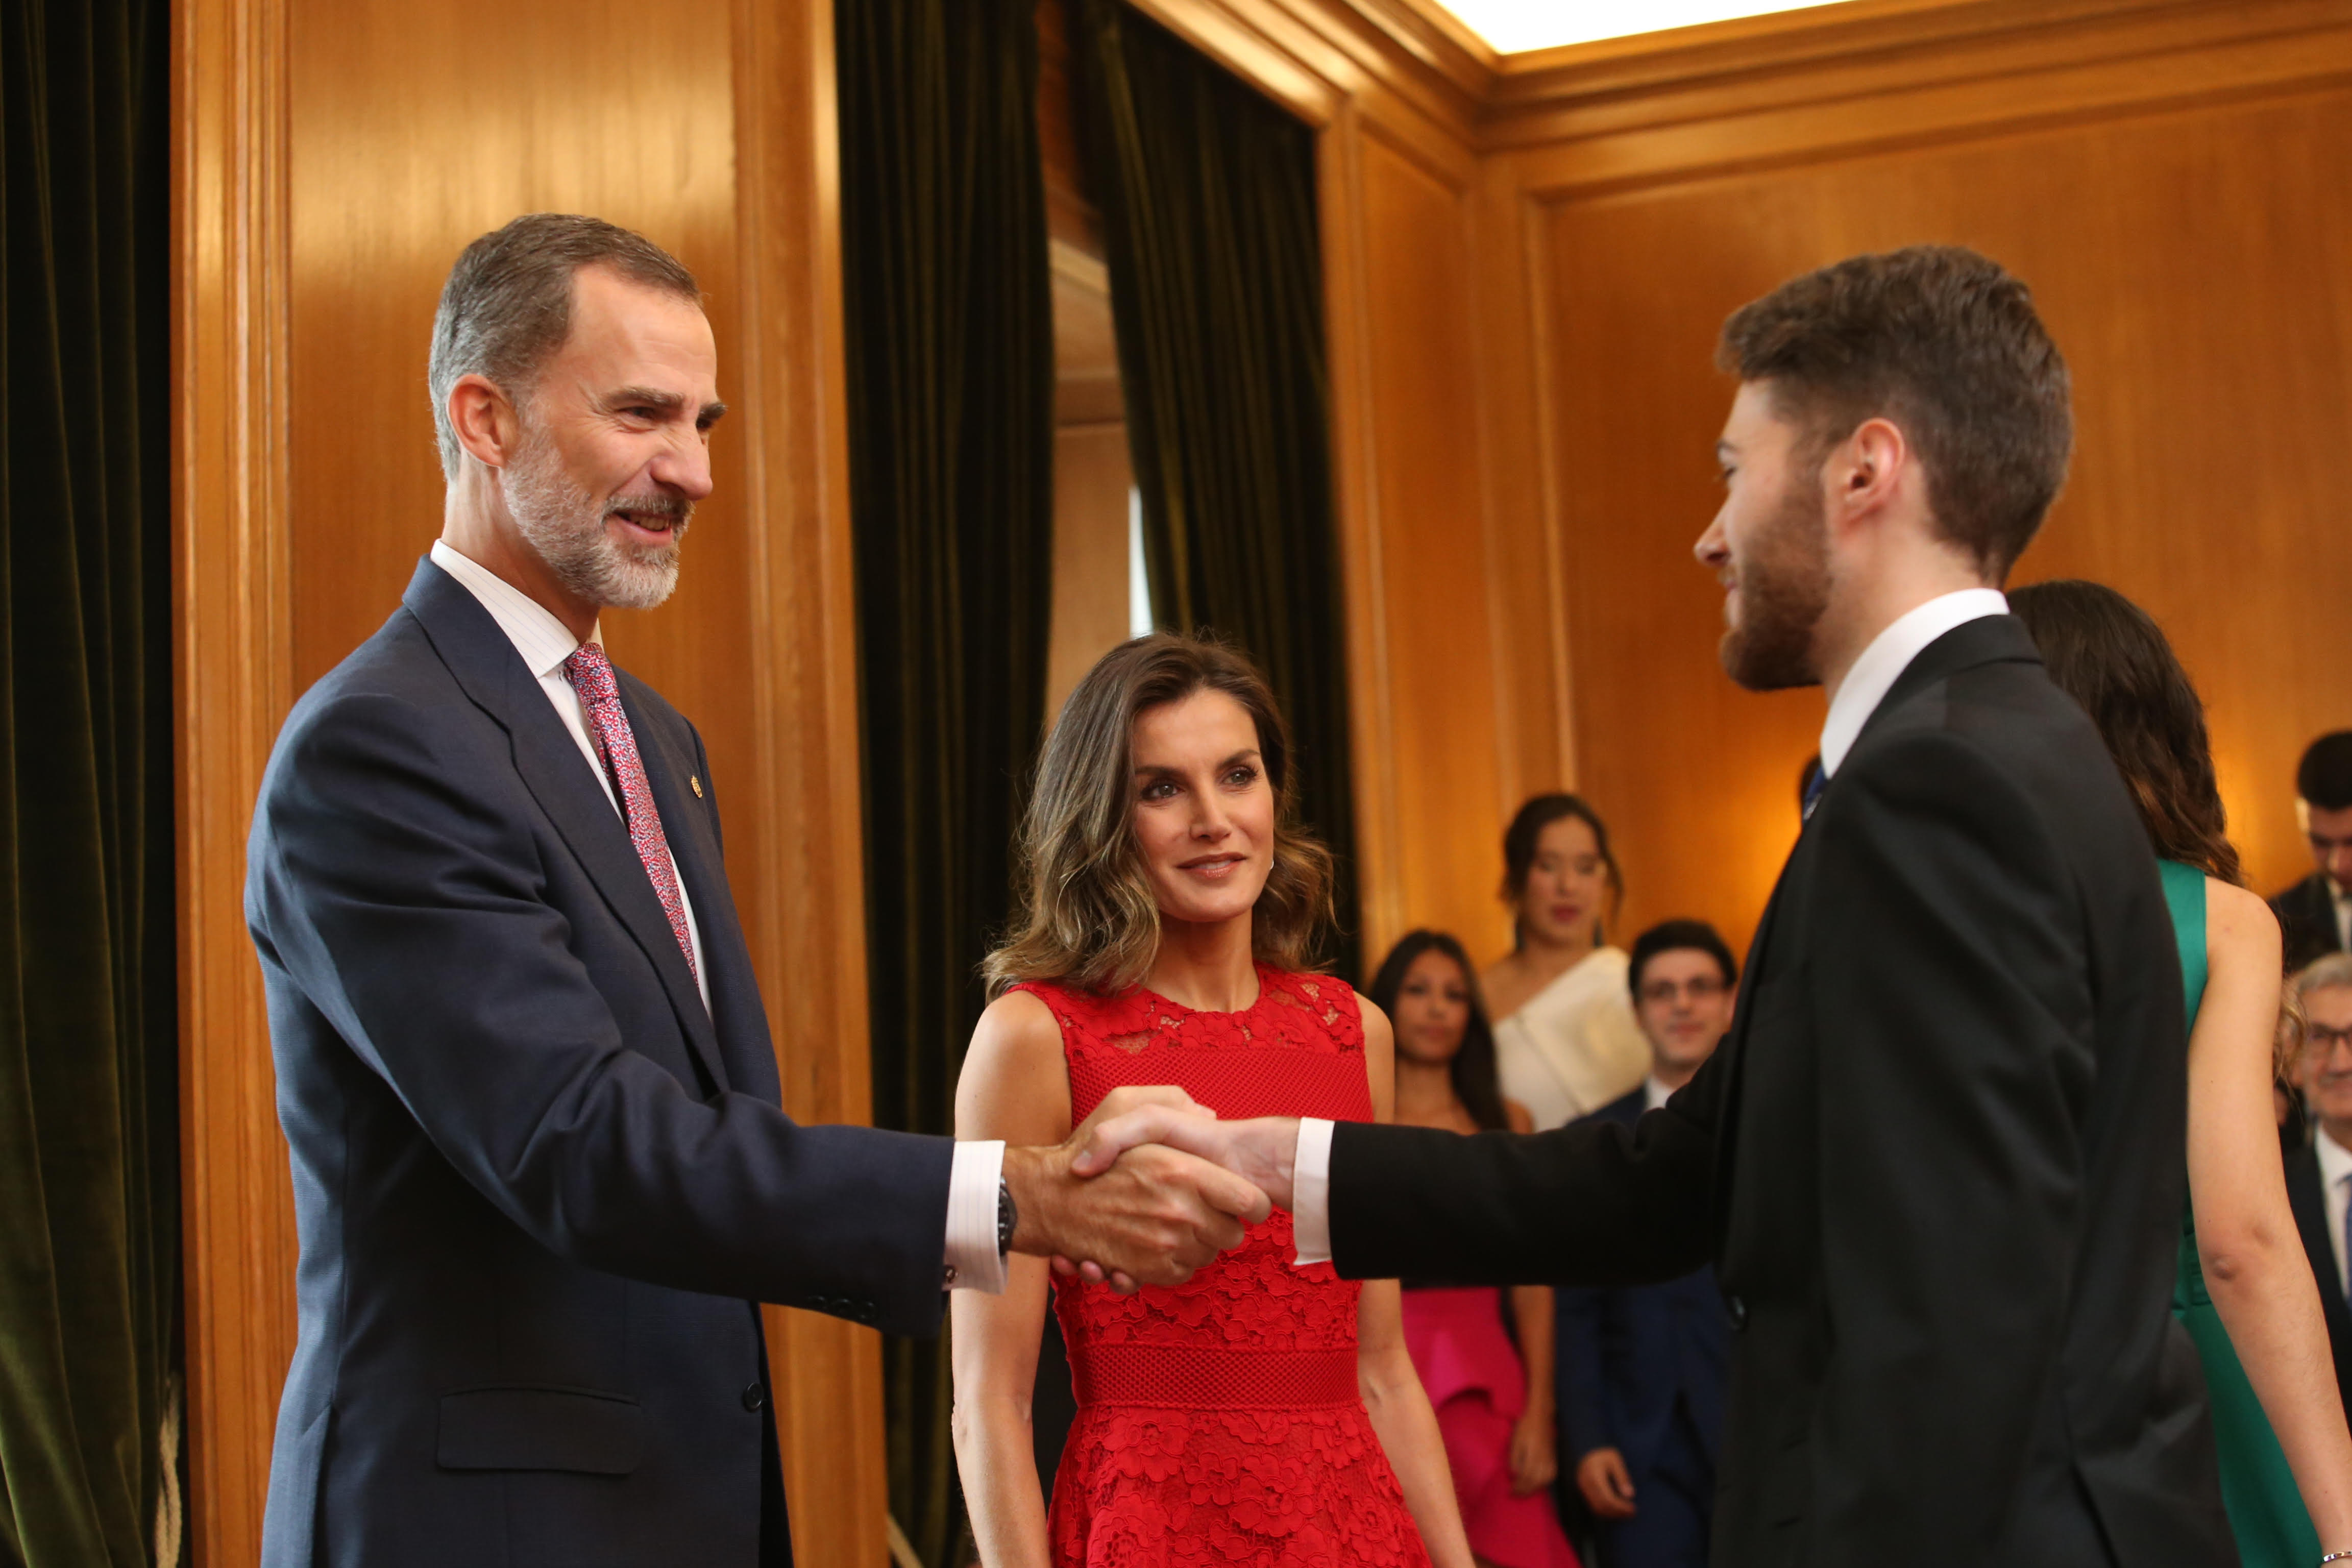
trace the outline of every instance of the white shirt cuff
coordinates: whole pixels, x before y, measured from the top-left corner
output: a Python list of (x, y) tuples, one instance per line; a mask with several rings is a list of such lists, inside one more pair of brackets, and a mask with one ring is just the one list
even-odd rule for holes
[(1003, 1141), (958, 1142), (953, 1148), (945, 1239), (945, 1285), (950, 1289), (971, 1289), (999, 1295), (1005, 1287), (1006, 1260), (998, 1248), (999, 1196), (1005, 1144)]
[(1292, 1177), (1295, 1266), (1301, 1267), (1331, 1261), (1328, 1215), (1328, 1173), (1334, 1122), (1325, 1119), (1301, 1118), (1295, 1149)]

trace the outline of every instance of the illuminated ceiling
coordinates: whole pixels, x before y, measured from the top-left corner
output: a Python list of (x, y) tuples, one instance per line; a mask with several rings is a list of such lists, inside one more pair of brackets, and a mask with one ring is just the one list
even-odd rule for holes
[(1828, 0), (1437, 0), (1440, 5), (1502, 55), (1807, 7)]

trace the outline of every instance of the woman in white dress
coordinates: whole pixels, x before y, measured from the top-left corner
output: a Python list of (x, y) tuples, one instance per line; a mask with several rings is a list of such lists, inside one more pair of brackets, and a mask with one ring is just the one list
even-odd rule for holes
[(1481, 976), (1496, 1018), (1495, 1037), (1502, 1093), (1528, 1109), (1538, 1130), (1549, 1130), (1607, 1105), (1641, 1084), (1649, 1068), (1650, 1052), (1633, 1015), (1626, 952), (1605, 942), (1603, 918), (1615, 916), (1623, 888), (1604, 824), (1591, 805), (1573, 795), (1551, 794), (1531, 798), (1517, 813), (1504, 837), (1504, 897), (1514, 911), (1516, 948)]

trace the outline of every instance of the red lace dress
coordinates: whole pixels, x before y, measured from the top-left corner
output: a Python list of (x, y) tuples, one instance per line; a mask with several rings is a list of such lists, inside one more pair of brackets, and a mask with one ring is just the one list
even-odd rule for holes
[[(1295, 1268), (1291, 1215), (1276, 1209), (1243, 1244), (1181, 1286), (1120, 1297), (1107, 1287), (1057, 1279), (1055, 1309), (1068, 1350), (1077, 1411), (1054, 1488), (1049, 1531), (1057, 1568), (1231, 1568), (1239, 1563), (1350, 1568), (1430, 1563), (1361, 1402), (1357, 1384), (1358, 1283), (1339, 1279), (1328, 1264)], [(1224, 1118), (1281, 1114), (1364, 1121), (1371, 1115), (1360, 1017), (1351, 988), (1329, 977), (1260, 968), (1261, 996), (1241, 1013), (1197, 1013), (1141, 989), (1106, 998), (1041, 984), (1024, 986), (1050, 1006), (1061, 1026), (1076, 1120), (1083, 1120), (1115, 1086), (1176, 1084)]]

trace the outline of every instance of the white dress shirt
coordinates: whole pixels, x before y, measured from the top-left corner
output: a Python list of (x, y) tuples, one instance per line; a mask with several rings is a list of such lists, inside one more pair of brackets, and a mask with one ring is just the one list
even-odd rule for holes
[(1644, 1098), (1643, 1109), (1645, 1112), (1662, 1108), (1675, 1091), (1661, 1080), (1654, 1072), (1646, 1078), (1642, 1087)]
[(2341, 887), (2330, 877), (2326, 880), (2331, 896), (2339, 942), (2339, 950), (2352, 952), (2352, 890)]
[[(437, 539), (429, 558), (474, 595), (506, 634), (574, 741), (617, 816), (622, 809), (588, 727), (584, 708), (562, 666), (582, 644), (552, 612), (480, 564)], [(1002, 1142), (958, 1143), (952, 1160), (945, 1253), (946, 1279), (950, 1285), (1002, 1291), (1005, 1269), (997, 1247), (997, 1206), (1003, 1146)], [(707, 1010), (710, 1005), (700, 933), (683, 876), (677, 879), (698, 991)], [(598, 640), (593, 627), (588, 641)]]
[(2314, 1141), (2320, 1173), (2330, 1242), (2334, 1255), (2339, 1292), (2352, 1294), (2352, 1259), (2347, 1259), (2346, 1249), (2347, 1210), (2352, 1210), (2352, 1152), (2340, 1144), (2322, 1126)]
[[(1899, 616), (1874, 637), (1849, 670), (1828, 710), (1819, 744), (1823, 778), (1832, 776), (1850, 752), (1864, 725), (1907, 666), (1932, 643), (1958, 626), (1974, 619), (2009, 613), (2005, 596), (1996, 589), (1980, 588), (1953, 592), (1930, 600)], [(1329, 1261), (1328, 1178), (1331, 1122), (1303, 1118), (1294, 1156), (1294, 1232), (1299, 1265)], [(2343, 1211), (2337, 1208), (2333, 1221), (2340, 1249)]]

